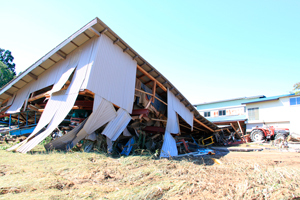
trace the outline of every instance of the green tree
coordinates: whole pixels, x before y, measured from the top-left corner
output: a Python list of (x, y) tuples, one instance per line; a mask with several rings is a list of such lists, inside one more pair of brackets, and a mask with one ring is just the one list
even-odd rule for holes
[(295, 94), (300, 94), (300, 82), (299, 82), (293, 85), (293, 92), (295, 92)]
[(9, 70), (11, 70), (14, 75), (16, 75), (15, 68), (15, 63), (13, 63), (14, 58), (11, 54), (11, 51), (3, 49), (0, 48), (0, 61), (1, 61), (6, 65)]
[(8, 68), (1, 60), (0, 63), (0, 88), (1, 88), (7, 83), (15, 77), (15, 74), (9, 69)]

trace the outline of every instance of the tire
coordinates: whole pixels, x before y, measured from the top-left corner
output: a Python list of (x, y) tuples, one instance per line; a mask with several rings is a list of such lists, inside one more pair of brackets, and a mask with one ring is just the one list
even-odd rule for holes
[(253, 142), (257, 142), (263, 140), (264, 140), (265, 136), (264, 138), (264, 133), (260, 130), (253, 130), (251, 133), (250, 137)]
[(282, 133), (278, 133), (277, 135), (276, 133), (275, 140), (281, 139), (284, 140), (286, 140), (287, 135), (286, 137), (286, 135)]

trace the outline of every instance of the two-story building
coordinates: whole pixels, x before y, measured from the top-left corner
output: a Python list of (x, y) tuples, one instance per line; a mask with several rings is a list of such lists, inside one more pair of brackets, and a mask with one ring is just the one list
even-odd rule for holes
[(218, 125), (230, 125), (230, 123), (234, 124), (235, 126), (239, 123), (245, 132), (251, 132), (252, 128), (257, 126), (262, 127), (263, 125), (267, 125), (282, 128), (289, 128), (291, 133), (296, 133), (300, 134), (300, 95), (290, 94), (282, 95), (270, 97), (267, 97), (263, 95), (248, 97), (237, 98), (211, 102), (203, 103), (195, 105), (198, 111), (205, 117), (212, 122)]

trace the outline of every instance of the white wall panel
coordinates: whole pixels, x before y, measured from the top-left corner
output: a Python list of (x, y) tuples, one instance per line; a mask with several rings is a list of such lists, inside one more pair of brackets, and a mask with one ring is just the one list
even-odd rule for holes
[(88, 82), (86, 88), (92, 91), (102, 97), (126, 110), (131, 114), (134, 98), (136, 74), (136, 61), (131, 58), (128, 54), (123, 52), (121, 48), (117, 45), (114, 45), (112, 41), (106, 36), (102, 34), (98, 39), (97, 48), (97, 53), (94, 64), (91, 69), (89, 76)]

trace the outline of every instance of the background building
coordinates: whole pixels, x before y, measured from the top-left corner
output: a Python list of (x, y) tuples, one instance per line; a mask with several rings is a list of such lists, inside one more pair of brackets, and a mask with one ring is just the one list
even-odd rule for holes
[(267, 125), (282, 128), (289, 128), (291, 133), (296, 133), (300, 134), (300, 95), (290, 94), (282, 95), (270, 97), (266, 97), (262, 95), (258, 96), (246, 97), (225, 100), (196, 104), (195, 106), (201, 115), (202, 115), (212, 122), (218, 125), (230, 125), (231, 122), (236, 126), (238, 122), (241, 124), (245, 132), (251, 132), (252, 128), (257, 126), (261, 128), (264, 124)]

